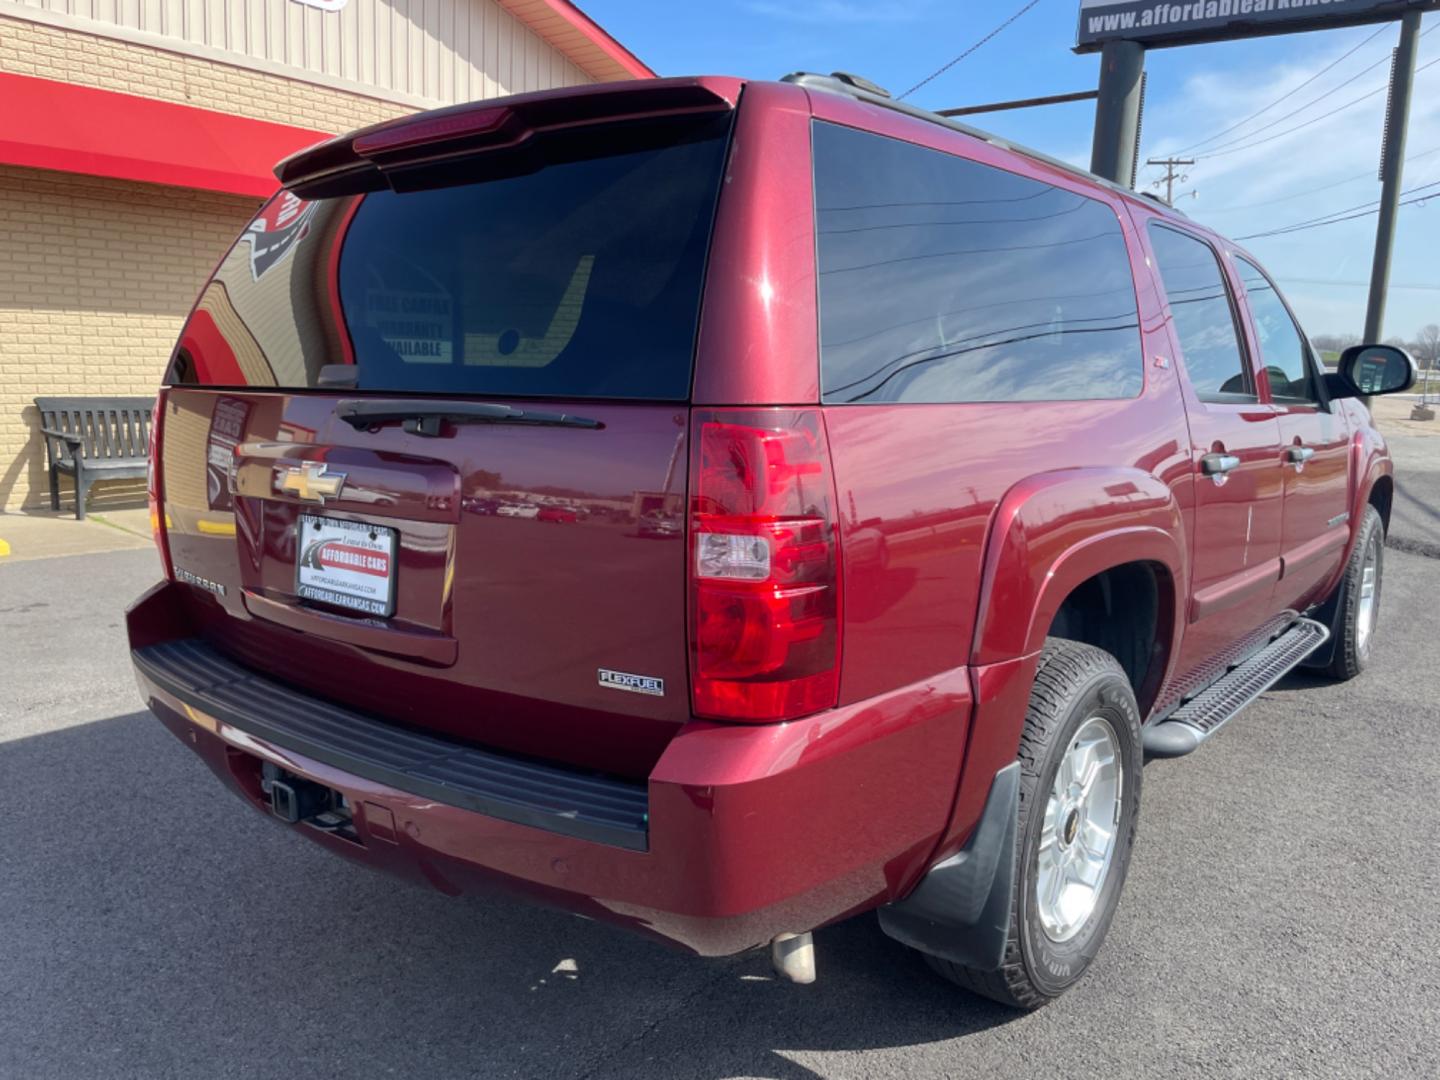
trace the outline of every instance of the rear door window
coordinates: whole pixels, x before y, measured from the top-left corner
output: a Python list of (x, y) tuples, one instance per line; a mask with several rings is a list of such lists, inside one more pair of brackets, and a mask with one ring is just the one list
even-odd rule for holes
[(1215, 251), (1204, 241), (1169, 227), (1152, 223), (1150, 235), (1187, 376), (1200, 400), (1214, 402), (1252, 402), (1257, 400), (1254, 382), (1240, 339), (1230, 292)]
[(176, 357), (178, 381), (305, 388), (319, 386), (321, 367), (353, 361), (357, 390), (536, 397), (685, 400), (689, 393), (705, 263), (729, 131), (727, 116), (654, 133), (618, 132), (605, 138), (543, 135), (520, 156), (484, 153), (463, 171), (448, 170), (442, 186), (414, 186), (310, 203), (286, 194), (265, 210), (221, 267), (200, 306), (211, 315), (187, 334), (194, 355)]
[(813, 136), (823, 392), (828, 403), (1037, 401), (1136, 397), (1144, 386), (1136, 295), (1126, 243), (1116, 212), (1106, 203), (1060, 187), (925, 147), (817, 121)]

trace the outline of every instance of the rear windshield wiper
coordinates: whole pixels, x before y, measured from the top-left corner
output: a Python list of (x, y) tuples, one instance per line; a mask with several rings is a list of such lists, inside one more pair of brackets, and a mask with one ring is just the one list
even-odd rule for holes
[(385, 423), (400, 421), (405, 432), (430, 437), (439, 437), (443, 423), (461, 424), (486, 423), (555, 426), (599, 429), (604, 426), (600, 421), (575, 415), (522, 409), (499, 403), (433, 400), (402, 401), (398, 400), (344, 400), (337, 405), (335, 415), (358, 430), (369, 430)]

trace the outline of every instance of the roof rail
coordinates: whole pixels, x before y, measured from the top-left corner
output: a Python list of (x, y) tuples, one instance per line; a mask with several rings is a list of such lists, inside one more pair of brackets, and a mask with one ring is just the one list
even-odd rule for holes
[(1187, 214), (1154, 192), (1144, 191), (1145, 192), (1138, 191), (1134, 193), (1141, 197), (1152, 200), (1157, 203), (1176, 214), (1188, 218)]
[(781, 81), (812, 89), (844, 95), (874, 105), (906, 114), (920, 120), (946, 127), (1001, 149), (1016, 153), (1132, 198), (1138, 194), (1135, 190), (1099, 176), (1089, 171), (1022, 144), (1015, 143), (983, 130), (891, 98), (884, 90), (865, 79), (848, 73), (836, 72), (829, 76), (804, 72), (794, 72), (783, 77)]
[(889, 91), (870, 80), (852, 72), (832, 72), (830, 77), (856, 89), (888, 99), (894, 99)]

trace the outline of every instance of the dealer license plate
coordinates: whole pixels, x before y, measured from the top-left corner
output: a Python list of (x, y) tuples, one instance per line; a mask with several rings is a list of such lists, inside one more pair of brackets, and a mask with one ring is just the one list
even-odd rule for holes
[(394, 613), (397, 536), (395, 529), (358, 522), (301, 513), (298, 523), (296, 593), (300, 598), (357, 610), (384, 618)]

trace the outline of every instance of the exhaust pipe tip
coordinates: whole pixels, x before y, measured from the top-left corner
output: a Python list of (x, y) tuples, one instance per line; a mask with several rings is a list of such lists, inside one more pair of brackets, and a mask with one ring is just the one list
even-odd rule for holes
[(813, 984), (816, 979), (816, 969), (813, 936), (811, 932), (797, 933), (783, 933), (776, 936), (771, 942), (771, 958), (772, 966), (777, 974), (791, 983), (802, 985)]

